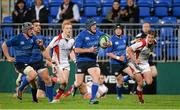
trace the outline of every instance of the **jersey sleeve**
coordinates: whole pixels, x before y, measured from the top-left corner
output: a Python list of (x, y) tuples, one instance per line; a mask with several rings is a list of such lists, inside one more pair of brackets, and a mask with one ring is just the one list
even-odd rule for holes
[(141, 42), (136, 43), (130, 46), (133, 50), (134, 51), (135, 51), (139, 48), (143, 47), (144, 45), (144, 44), (141, 40)]
[(17, 36), (15, 36), (11, 39), (6, 41), (6, 45), (9, 47), (13, 46), (17, 46), (19, 43), (19, 41)]
[(75, 40), (74, 47), (77, 48), (82, 48), (83, 41), (82, 34), (79, 34), (76, 38)]
[(51, 48), (53, 48), (57, 45), (58, 45), (59, 40), (58, 37), (59, 36), (57, 36), (53, 38), (51, 42), (50, 42), (48, 46)]

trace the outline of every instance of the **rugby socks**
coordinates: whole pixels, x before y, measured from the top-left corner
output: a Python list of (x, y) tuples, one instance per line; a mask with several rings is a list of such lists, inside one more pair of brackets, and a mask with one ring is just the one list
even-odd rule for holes
[(38, 102), (37, 95), (36, 97), (37, 92), (37, 88), (31, 88), (32, 96), (34, 102)]
[(137, 89), (137, 95), (140, 103), (144, 103), (143, 92), (142, 88), (138, 86)]
[(91, 97), (90, 101), (95, 100), (98, 89), (99, 85), (98, 83), (93, 83), (91, 90), (92, 91), (91, 96)]
[(45, 85), (46, 90), (46, 94), (48, 98), (48, 99), (50, 103), (53, 99), (53, 85), (52, 84), (50, 85)]
[(55, 97), (55, 99), (60, 99), (60, 98), (64, 92), (64, 89), (59, 88), (58, 92)]
[(120, 98), (122, 97), (122, 86), (120, 84), (116, 84), (116, 87), (117, 97)]
[(29, 83), (30, 82), (26, 79), (28, 78), (26, 77), (24, 78), (23, 79), (23, 80), (19, 87), (19, 91), (22, 92), (24, 89)]
[(123, 81), (126, 82), (131, 78), (127, 75), (123, 77)]

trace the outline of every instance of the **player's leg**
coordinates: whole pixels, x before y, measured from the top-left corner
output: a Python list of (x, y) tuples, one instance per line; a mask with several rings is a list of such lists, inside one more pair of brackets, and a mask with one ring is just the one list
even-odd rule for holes
[(37, 97), (38, 98), (42, 98), (46, 97), (45, 90), (45, 84), (43, 80), (42, 81), (41, 76), (40, 78), (38, 74), (37, 84), (38, 84)]
[[(66, 84), (67, 86), (68, 84), (70, 71), (70, 67), (69, 70), (67, 67), (64, 71), (64, 75), (65, 77), (64, 76)], [(69, 96), (71, 93), (73, 89), (72, 85), (71, 87), (68, 88), (68, 89), (64, 94), (65, 97)]]
[(141, 74), (140, 73), (136, 73), (134, 79), (135, 77), (135, 79), (137, 83), (137, 95), (140, 103), (144, 103), (143, 92), (143, 79)]
[(117, 77), (116, 75), (116, 88), (117, 98), (119, 101), (122, 97), (122, 89), (123, 81), (123, 77), (120, 73)]
[(64, 92), (65, 89), (67, 84), (66, 83), (66, 75), (64, 74), (69, 74), (69, 71), (66, 70), (62, 68), (63, 69), (58, 69), (57, 74), (56, 74), (59, 80), (60, 84), (59, 90), (58, 91), (54, 99), (54, 103), (55, 102), (59, 101), (60, 98)]
[(156, 77), (158, 73), (157, 70), (156, 66), (155, 65), (151, 65), (150, 67), (151, 69), (152, 77)]
[(99, 84), (100, 72), (101, 72), (99, 67), (92, 67), (88, 69), (88, 73), (91, 75), (93, 83), (92, 87), (91, 91), (92, 89), (91, 99), (90, 100), (90, 104), (97, 104), (100, 102), (96, 101), (96, 95), (98, 90)]
[(24, 89), (29, 83), (30, 82), (34, 79), (35, 79), (35, 78), (37, 75), (36, 71), (30, 66), (27, 66), (24, 70), (24, 74), (26, 74), (26, 76), (22, 81), (22, 82), (19, 87), (18, 90), (18, 97), (17, 95), (18, 99), (22, 100), (22, 93)]
[(33, 102), (37, 102), (36, 103), (38, 102), (37, 95), (37, 83), (35, 79), (30, 82), (32, 96)]
[(153, 78), (151, 72), (152, 71), (145, 71), (147, 72), (143, 72), (144, 79), (146, 83), (146, 84), (151, 85), (153, 80)]
[(90, 64), (86, 62), (77, 62), (76, 66), (76, 70), (75, 79), (73, 87), (72, 96), (75, 96), (77, 89), (78, 88), (83, 84), (84, 79), (84, 75), (87, 71), (87, 64)]
[(52, 83), (51, 78), (50, 76), (47, 68), (42, 68), (44, 69), (39, 69), (38, 71), (39, 75), (45, 83), (45, 87), (46, 91), (45, 91), (49, 101), (50, 103), (53, 99), (53, 87)]
[(84, 77), (84, 73), (81, 73), (79, 72), (75, 74), (75, 79), (74, 83), (73, 88), (72, 96), (75, 96), (77, 89), (77, 88), (81, 87), (81, 86), (83, 83)]

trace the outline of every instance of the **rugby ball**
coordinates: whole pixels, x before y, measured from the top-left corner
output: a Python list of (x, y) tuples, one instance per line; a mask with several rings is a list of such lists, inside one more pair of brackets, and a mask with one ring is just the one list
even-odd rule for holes
[(106, 47), (107, 49), (107, 45), (104, 44), (108, 42), (110, 43), (109, 38), (110, 36), (106, 34), (105, 34), (101, 36), (100, 39), (99, 43), (101, 48), (105, 49)]

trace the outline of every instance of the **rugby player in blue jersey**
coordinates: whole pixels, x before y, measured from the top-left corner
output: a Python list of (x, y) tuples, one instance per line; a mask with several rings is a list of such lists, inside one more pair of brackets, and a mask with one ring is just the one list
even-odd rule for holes
[[(86, 29), (81, 32), (80, 32), (75, 41), (75, 46), (74, 50), (76, 54), (77, 59), (77, 72), (75, 76), (74, 89), (74, 94), (78, 87), (80, 87), (83, 82), (84, 78), (84, 74), (87, 72), (91, 75), (93, 83), (92, 88), (90, 89), (92, 89), (90, 101), (89, 103), (92, 104), (97, 104), (100, 102), (96, 100), (96, 94), (98, 90), (100, 75), (100, 70), (99, 66), (97, 62), (97, 55), (99, 47), (100, 36), (104, 35), (104, 33), (98, 30), (96, 26), (96, 21), (93, 19), (91, 18), (86, 21)], [(108, 42), (106, 43), (103, 44), (107, 46), (108, 46), (111, 44)]]
[(116, 77), (117, 82), (116, 84), (117, 98), (118, 100), (122, 98), (122, 85), (124, 80), (122, 76), (123, 71), (125, 73), (126, 73), (133, 78), (134, 76), (130, 68), (129, 66), (128, 68), (126, 54), (126, 49), (128, 40), (127, 36), (123, 35), (123, 29), (121, 25), (119, 24), (118, 23), (115, 27), (115, 35), (113, 35), (110, 39), (111, 43), (112, 41), (112, 46), (107, 48), (107, 56), (111, 57), (110, 58), (110, 63), (111, 71)]
[[(37, 41), (39, 40), (33, 35), (33, 27), (32, 23), (28, 22), (27, 22), (23, 24), (22, 29), (22, 33), (3, 43), (2, 47), (4, 54), (9, 62), (14, 62), (15, 66), (18, 71), (18, 72), (26, 74), (26, 76), (19, 87), (18, 92), (18, 97), (21, 101), (22, 99), (22, 91), (23, 91), (25, 86), (26, 86), (36, 78), (37, 74), (36, 70), (40, 67), (42, 67), (42, 63), (38, 61), (40, 60), (38, 59), (42, 57), (39, 57), (37, 60), (34, 56), (36, 55), (34, 54), (39, 55), (40, 51), (38, 50), (44, 51), (45, 50), (42, 45), (41, 41)], [(44, 80), (46, 84), (46, 88), (47, 96), (50, 103), (53, 99), (53, 89), (50, 76), (49, 76), (48, 72), (43, 72), (41, 75), (42, 79)], [(14, 58), (10, 56), (8, 51), (8, 47), (14, 47), (15, 51), (15, 58)], [(42, 69), (41, 72), (43, 71), (47, 71), (46, 69)], [(38, 101), (33, 99), (33, 101), (37, 102)], [(37, 61), (39, 62), (36, 62)]]

